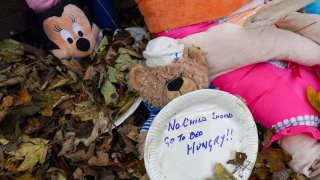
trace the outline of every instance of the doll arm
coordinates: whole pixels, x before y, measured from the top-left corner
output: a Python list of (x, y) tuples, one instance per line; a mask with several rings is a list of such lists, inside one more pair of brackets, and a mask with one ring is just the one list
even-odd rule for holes
[(284, 30), (269, 26), (253, 28), (243, 28), (239, 26), (227, 23), (213, 27), (206, 31), (188, 36), (180, 40), (180, 41), (188, 46), (193, 45), (200, 48), (201, 50), (205, 52), (209, 67), (209, 78), (211, 80), (220, 75), (238, 68), (255, 63), (264, 62), (273, 59), (277, 59), (290, 60), (294, 62), (308, 66), (311, 66), (319, 64), (320, 56), (320, 46), (311, 40), (290, 31)]
[(289, 30), (293, 32), (297, 33), (314, 41), (318, 43), (320, 43), (320, 17), (319, 15), (311, 14), (295, 13), (291, 13), (278, 21), (276, 24), (279, 28)]

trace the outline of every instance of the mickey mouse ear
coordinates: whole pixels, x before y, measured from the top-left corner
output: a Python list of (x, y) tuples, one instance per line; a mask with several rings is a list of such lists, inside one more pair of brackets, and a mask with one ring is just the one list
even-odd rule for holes
[(51, 8), (56, 5), (56, 4), (60, 2), (60, 0), (26, 0), (27, 3), (30, 8), (32, 9), (37, 13), (41, 13)]

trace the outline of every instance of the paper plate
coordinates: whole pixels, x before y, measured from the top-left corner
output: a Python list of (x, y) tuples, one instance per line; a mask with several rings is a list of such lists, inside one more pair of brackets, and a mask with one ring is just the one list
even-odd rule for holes
[[(148, 175), (151, 180), (166, 179), (180, 180), (195, 179), (204, 179), (212, 177), (214, 173), (213, 167), (217, 163), (221, 163), (238, 179), (248, 179), (254, 166), (256, 160), (258, 148), (258, 137), (256, 125), (250, 112), (246, 105), (236, 97), (226, 92), (208, 89), (191, 92), (175, 99), (162, 109), (154, 120), (146, 137), (144, 159), (146, 168)], [(242, 166), (237, 166), (225, 163), (228, 161), (235, 158), (235, 152), (241, 152), (246, 154), (247, 158)]]
[[(142, 100), (142, 98), (140, 97), (138, 98), (137, 98), (135, 102), (131, 105), (127, 111), (126, 111), (114, 121), (114, 124), (112, 125), (112, 129), (118, 126), (126, 120), (129, 116), (133, 114), (136, 109), (137, 109), (140, 104)], [(108, 129), (106, 129), (105, 132), (108, 132)]]

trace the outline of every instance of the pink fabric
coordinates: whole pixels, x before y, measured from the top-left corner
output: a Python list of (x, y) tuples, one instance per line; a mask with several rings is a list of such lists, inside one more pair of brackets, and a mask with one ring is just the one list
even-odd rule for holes
[(299, 65), (298, 67), (286, 69), (280, 68), (267, 62), (247, 66), (222, 75), (213, 80), (212, 84), (219, 89), (229, 92), (233, 94), (242, 96), (246, 101), (248, 106), (252, 113), (256, 121), (268, 128), (278, 125), (283, 125), (283, 121), (290, 122), (293, 117), (296, 120), (304, 119), (306, 117), (317, 121), (315, 124), (314, 122), (301, 125), (298, 123), (294, 125), (290, 124), (287, 128), (279, 130), (276, 135), (272, 139), (270, 143), (278, 140), (284, 135), (295, 135), (301, 133), (305, 133), (317, 139), (320, 139), (320, 132), (316, 127), (318, 124), (318, 119), (319, 113), (309, 104), (306, 94), (306, 90), (309, 85), (318, 91), (320, 88), (320, 84), (314, 71)]
[(219, 22), (204, 22), (206, 23), (201, 23), (193, 25), (177, 28), (173, 30), (168, 31), (164, 31), (156, 34), (157, 36), (158, 37), (163, 36), (170, 37), (176, 39), (180, 39), (189, 35), (194, 34), (200, 32), (206, 31), (208, 29), (213, 26), (215, 26), (219, 24)]
[(32, 9), (37, 13), (41, 13), (51, 8), (56, 5), (56, 4), (60, 2), (60, 0), (26, 0), (27, 3), (30, 8)]

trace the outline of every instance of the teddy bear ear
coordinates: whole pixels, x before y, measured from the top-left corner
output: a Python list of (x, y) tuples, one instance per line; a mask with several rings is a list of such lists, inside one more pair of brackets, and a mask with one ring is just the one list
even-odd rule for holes
[(136, 64), (132, 66), (129, 73), (129, 80), (128, 85), (133, 89), (137, 90), (141, 89), (141, 88), (143, 84), (141, 77), (142, 78), (145, 73), (146, 75), (147, 67), (145, 65), (141, 64)]
[(206, 65), (206, 61), (204, 52), (202, 52), (199, 48), (193, 47), (188, 47), (187, 49), (186, 47), (185, 54), (185, 55), (191, 59), (195, 59), (203, 65)]

